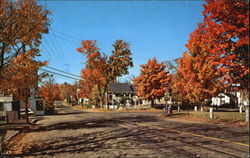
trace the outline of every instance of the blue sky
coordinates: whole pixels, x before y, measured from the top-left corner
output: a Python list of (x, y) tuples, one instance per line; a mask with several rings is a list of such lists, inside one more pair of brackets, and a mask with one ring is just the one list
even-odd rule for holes
[[(133, 56), (134, 67), (129, 70), (130, 74), (120, 79), (122, 81), (128, 79), (130, 75), (139, 76), (139, 65), (144, 64), (150, 59), (157, 57), (158, 61), (162, 61), (176, 58), (181, 56), (186, 49), (184, 45), (187, 43), (190, 33), (197, 27), (197, 23), (202, 22), (203, 1), (91, 1), (41, 1), (40, 3), (48, 8), (52, 13), (50, 16), (51, 20), (50, 33), (44, 36), (41, 46), (42, 59), (49, 60), (49, 66), (56, 68), (75, 74), (80, 75), (80, 71), (84, 67), (85, 57), (74, 50), (80, 46), (81, 40), (96, 40), (101, 51), (110, 55), (114, 41), (118, 39), (122, 39), (130, 43)], [(55, 80), (61, 83), (65, 81), (70, 82), (74, 80), (55, 76)]]

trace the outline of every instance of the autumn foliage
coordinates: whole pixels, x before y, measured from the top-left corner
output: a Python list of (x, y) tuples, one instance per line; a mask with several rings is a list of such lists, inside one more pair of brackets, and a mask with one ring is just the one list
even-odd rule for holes
[(172, 93), (174, 93), (176, 98), (175, 99), (182, 102), (188, 102), (201, 105), (201, 104), (203, 100), (211, 98), (216, 95), (222, 90), (222, 85), (220, 81), (219, 83), (218, 77), (221, 75), (217, 71), (215, 66), (209, 62), (206, 58), (200, 55), (198, 55), (194, 57), (185, 52), (182, 57), (178, 62), (178, 70), (172, 81)]
[[(187, 45), (188, 48), (191, 49), (193, 44), (198, 42), (200, 47), (205, 50), (208, 55), (207, 59), (211, 61), (211, 63), (217, 66), (217, 70), (223, 74), (220, 78), (221, 80), (227, 87), (233, 84), (240, 84), (242, 88), (248, 88), (249, 60), (249, 52), (248, 54), (249, 41), (248, 37), (249, 33), (249, 17), (248, 2), (244, 0), (237, 0), (233, 1), (223, 0), (207, 0), (207, 4), (204, 5), (204, 9), (203, 14), (204, 18), (204, 22), (191, 34), (189, 43)], [(197, 33), (203, 34), (198, 37), (200, 38), (195, 38)]]
[(212, 97), (225, 90), (229, 87), (238, 84), (241, 88), (245, 89), (249, 87), (248, 77), (249, 73), (249, 55), (248, 50), (249, 44), (248, 40), (249, 24), (249, 18), (248, 2), (244, 0), (237, 0), (233, 1), (223, 0), (207, 0), (203, 10), (204, 21), (198, 25), (197, 29), (192, 32), (189, 40), (186, 46), (189, 50), (183, 54), (183, 57), (178, 62), (178, 69), (176, 74), (173, 78), (172, 88), (176, 99), (186, 102), (190, 102), (195, 104), (199, 104), (206, 99), (211, 99)]
[(81, 72), (81, 76), (83, 80), (80, 82), (82, 87), (80, 93), (82, 97), (89, 98), (95, 102), (98, 97), (100, 107), (102, 107), (105, 101), (108, 102), (105, 98), (106, 95), (107, 97), (109, 83), (116, 80), (117, 77), (124, 75), (128, 73), (128, 69), (133, 66), (130, 49), (128, 43), (122, 40), (117, 40), (113, 45), (114, 49), (109, 57), (105, 53), (100, 53), (100, 49), (96, 46), (96, 41), (87, 40), (81, 43), (82, 47), (76, 49), (79, 52), (85, 54), (87, 59), (85, 68)]
[(140, 72), (140, 76), (136, 77), (138, 78), (133, 79), (137, 93), (138, 96), (142, 97), (142, 99), (149, 100), (153, 104), (154, 99), (156, 99), (160, 98), (164, 96), (166, 91), (169, 87), (170, 79), (171, 79), (171, 75), (167, 74), (166, 70), (165, 72), (165, 68), (166, 66), (162, 63), (158, 63), (155, 57), (154, 59), (150, 60), (148, 60), (147, 64), (144, 65), (140, 65), (141, 69)]
[(46, 62), (36, 61), (35, 57), (39, 55), (39, 50), (38, 48), (41, 42), (42, 34), (46, 33), (48, 32), (49, 20), (47, 16), (50, 12), (46, 10), (40, 5), (38, 5), (36, 0), (23, 1), (23, 0), (12, 1), (6, 0), (2, 0), (0, 4), (0, 27), (1, 25), (0, 34), (0, 89), (8, 93), (12, 93), (16, 94), (17, 90), (21, 88), (25, 88), (37, 84), (39, 77), (37, 73), (40, 66), (46, 65)]
[(63, 83), (59, 85), (60, 91), (60, 98), (63, 100), (67, 100), (68, 103), (77, 103), (78, 99), (79, 99), (79, 95), (77, 89), (78, 91), (78, 84), (79, 86), (78, 82), (73, 83), (75, 84), (70, 84), (66, 82), (64, 83)]
[(102, 105), (104, 101), (104, 95), (105, 93), (102, 88), (105, 84), (105, 72), (107, 68), (106, 61), (107, 60), (105, 56), (99, 52), (99, 48), (96, 45), (96, 41), (92, 41), (88, 40), (82, 42), (82, 47), (78, 48), (77, 51), (81, 53), (86, 54), (87, 61), (86, 62), (86, 67), (81, 72), (81, 76), (83, 80), (81, 82), (82, 87), (80, 93), (82, 97), (86, 98), (90, 98), (91, 93), (94, 86), (96, 85), (99, 92), (100, 93), (98, 95)]
[(54, 106), (54, 101), (59, 100), (61, 100), (60, 91), (59, 85), (54, 83), (50, 81), (46, 81), (45, 84), (40, 87), (39, 95), (44, 98), (45, 102), (47, 107), (53, 108)]

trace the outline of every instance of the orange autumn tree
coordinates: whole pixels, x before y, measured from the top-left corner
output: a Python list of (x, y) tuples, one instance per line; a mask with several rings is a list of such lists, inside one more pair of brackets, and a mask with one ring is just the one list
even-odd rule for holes
[[(188, 93), (189, 93), (188, 89), (190, 89), (188, 84), (189, 80), (194, 76), (191, 76), (191, 68), (190, 70), (191, 64), (191, 56), (186, 52), (184, 52), (182, 58), (179, 58), (177, 62), (178, 62), (178, 68), (176, 72), (172, 77), (171, 83), (172, 81), (171, 88), (174, 98), (172, 98), (176, 101), (183, 103), (186, 103), (190, 100), (186, 99), (188, 98)], [(186, 76), (182, 73), (182, 72), (186, 72)], [(190, 86), (192, 86), (191, 84)]]
[(85, 69), (81, 70), (82, 75), (81, 76), (83, 80), (79, 82), (81, 83), (82, 88), (80, 93), (82, 97), (88, 98), (92, 100), (98, 98), (94, 94), (98, 95), (100, 107), (104, 106), (105, 100), (107, 104), (109, 102), (105, 98), (107, 95), (110, 82), (115, 81), (117, 77), (124, 75), (128, 73), (128, 69), (133, 66), (130, 49), (128, 43), (122, 40), (117, 40), (113, 45), (114, 49), (109, 57), (103, 53), (104, 54), (100, 53), (100, 49), (96, 45), (96, 41), (87, 40), (81, 43), (82, 47), (78, 48), (77, 51), (86, 55), (87, 60)]
[(68, 103), (69, 101), (70, 93), (68, 91), (68, 83), (66, 82), (64, 83), (63, 83), (59, 85), (60, 91), (60, 96), (62, 100), (67, 100)]
[(154, 99), (158, 99), (164, 96), (166, 91), (169, 87), (170, 79), (171, 79), (171, 75), (166, 73), (165, 68), (166, 66), (162, 63), (158, 63), (155, 57), (154, 59), (150, 60), (148, 60), (147, 64), (143, 65), (140, 65), (141, 68), (140, 72), (140, 76), (137, 77), (133, 79), (134, 84), (137, 91), (137, 93), (141, 98), (146, 100), (151, 101), (151, 107), (154, 103)]
[(249, 25), (249, 19), (248, 2), (243, 0), (228, 1), (226, 0), (206, 0), (207, 4), (204, 5), (205, 9), (203, 12), (204, 18), (204, 23), (198, 24), (198, 28), (191, 34), (187, 45), (188, 53), (184, 53), (183, 57), (179, 62), (179, 69), (175, 78), (173, 86), (175, 93), (182, 97), (187, 101), (200, 105), (203, 100), (208, 99), (231, 86), (239, 83), (242, 88), (248, 88), (249, 60), (248, 48), (249, 46), (248, 39)]
[(202, 40), (203, 42), (202, 47), (207, 48), (210, 54), (210, 58), (213, 63), (217, 63), (219, 65), (218, 70), (224, 74), (221, 78), (222, 82), (227, 86), (234, 84), (240, 84), (240, 88), (247, 89), (249, 88), (249, 83), (248, 79), (249, 71), (249, 1), (245, 0), (236, 0), (232, 1), (224, 0), (206, 0), (207, 4), (204, 5), (204, 12), (203, 10), (204, 21), (203, 23), (206, 34)]
[(19, 90), (24, 88), (37, 87), (38, 82), (39, 80), (38, 69), (42, 66), (46, 65), (48, 63), (46, 62), (40, 62), (33, 59), (33, 57), (34, 53), (32, 51), (28, 51), (25, 53), (20, 55), (15, 58), (10, 62), (10, 66), (9, 66), (2, 72), (9, 71), (4, 74), (7, 75), (11, 75), (9, 76), (5, 76), (4, 80), (5, 79), (7, 78), (10, 79), (11, 77), (12, 82), (8, 81), (5, 81), (5, 83), (9, 83), (8, 88), (12, 90), (9, 91), (5, 91), (6, 93), (11, 92), (16, 98), (17, 99), (25, 100), (27, 96), (20, 95), (19, 93), (20, 91)]
[[(175, 101), (173, 102), (181, 103), (183, 105), (188, 102), (185, 98), (187, 94), (185, 90), (184, 92), (185, 85), (186, 86), (185, 82), (185, 78), (183, 78), (182, 74), (180, 74), (177, 70), (176, 73), (172, 75), (170, 87), (172, 99)], [(177, 59), (180, 60), (182, 59)]]
[(40, 88), (39, 93), (40, 96), (44, 98), (46, 105), (49, 109), (53, 111), (54, 109), (54, 101), (59, 100), (61, 100), (60, 89), (58, 84), (54, 83), (53, 79), (49, 78), (49, 80), (44, 83)]
[(45, 9), (40, 5), (38, 5), (36, 0), (32, 0), (28, 1), (20, 0), (12, 1), (6, 0), (2, 0), (0, 4), (0, 27), (1, 25), (0, 34), (0, 89), (8, 93), (14, 93), (18, 88), (22, 88), (28, 85), (36, 84), (38, 77), (37, 73), (38, 67), (42, 66), (47, 63), (44, 63), (39, 61), (35, 61), (34, 58), (40, 54), (38, 48), (41, 42), (42, 34), (43, 34), (48, 32), (49, 20), (47, 16), (49, 13), (49, 11)]
[(79, 100), (78, 96), (78, 92), (77, 91), (78, 87), (78, 83), (76, 82), (73, 84), (69, 84), (67, 90), (68, 91), (70, 95), (70, 100), (72, 101), (69, 101), (75, 104), (76, 102), (77, 104), (78, 98)]
[(60, 91), (60, 96), (62, 100), (65, 100), (66, 99), (68, 103), (76, 103), (78, 99), (78, 93), (77, 91), (79, 83), (77, 82), (73, 83), (75, 84), (70, 84), (66, 82), (64, 83), (63, 83), (59, 85)]
[[(83, 69), (81, 72), (82, 75), (81, 76), (83, 80), (80, 81), (81, 86), (80, 93), (81, 97), (90, 99), (90, 104), (96, 105), (100, 104), (100, 106), (102, 106), (104, 101), (103, 88), (102, 89), (103, 85), (104, 87), (105, 81), (101, 82), (97, 82), (98, 79), (97, 78), (93, 79), (95, 77), (97, 77), (97, 75), (90, 70), (86, 69)], [(101, 79), (103, 79), (102, 77)], [(101, 100), (102, 98), (102, 102)]]
[(207, 34), (206, 30), (203, 24), (199, 24), (197, 29), (192, 33), (191, 32), (190, 38), (186, 46), (188, 49), (190, 55), (184, 53), (182, 61), (180, 59), (179, 73), (189, 82), (184, 83), (189, 83), (186, 87), (187, 96), (187, 100), (190, 102), (201, 105), (202, 102), (207, 99), (211, 99), (212, 97), (217, 95), (224, 88), (222, 82), (220, 81), (223, 75), (217, 68), (221, 65), (216, 62), (211, 61), (211, 55), (209, 51), (211, 46), (210, 43), (204, 43), (203, 39), (205, 39)]
[(87, 40), (82, 42), (82, 47), (78, 48), (77, 51), (81, 53), (86, 54), (87, 61), (86, 62), (86, 68), (81, 71), (82, 75), (81, 76), (83, 80), (81, 82), (82, 86), (81, 93), (83, 97), (85, 97), (89, 98), (90, 93), (91, 95), (92, 88), (96, 85), (98, 90), (98, 94), (100, 101), (100, 106), (102, 107), (104, 103), (105, 92), (103, 88), (104, 87), (106, 78), (105, 77), (105, 72), (107, 68), (106, 60), (107, 60), (105, 55), (100, 53), (99, 49), (96, 45), (96, 41)]
[(187, 102), (192, 103), (196, 105), (202, 105), (202, 102), (206, 99), (211, 99), (211, 98), (219, 93), (221, 88), (221, 85), (219, 81), (219, 74), (217, 74), (217, 72), (216, 67), (209, 62), (204, 56), (196, 56), (194, 57), (185, 52), (182, 57), (178, 62), (178, 66), (179, 66), (175, 77), (173, 77), (173, 82), (172, 86), (173, 92), (177, 97), (176, 99), (182, 102)]

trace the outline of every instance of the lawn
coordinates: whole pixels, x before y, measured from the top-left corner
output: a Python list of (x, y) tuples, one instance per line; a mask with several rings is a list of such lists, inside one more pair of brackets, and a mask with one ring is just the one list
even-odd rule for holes
[(171, 119), (180, 119), (193, 122), (193, 121), (198, 122), (216, 123), (228, 124), (232, 124), (243, 125), (245, 126), (249, 124), (246, 122), (245, 121), (245, 113), (233, 112), (214, 112), (214, 119), (209, 119), (209, 112), (205, 112), (183, 111), (178, 113), (177, 111), (174, 111), (173, 115), (169, 117), (166, 118)]
[[(215, 116), (214, 120), (222, 121), (223, 122), (232, 122), (245, 121), (245, 113), (233, 112), (214, 112), (214, 118)], [(209, 116), (209, 112), (189, 112), (190, 116), (195, 117), (203, 117), (208, 118)]]
[(0, 120), (0, 124), (5, 124), (7, 122), (4, 120)]

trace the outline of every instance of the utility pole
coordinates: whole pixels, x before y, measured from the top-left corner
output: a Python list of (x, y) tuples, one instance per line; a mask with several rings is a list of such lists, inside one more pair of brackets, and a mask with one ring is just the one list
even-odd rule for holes
[(26, 123), (29, 124), (29, 118), (28, 113), (29, 103), (28, 98), (29, 94), (28, 96), (29, 92), (27, 92), (31, 89), (28, 88), (26, 89), (25, 90), (25, 94), (24, 92), (25, 96), (25, 113), (26, 119)]
[[(29, 118), (28, 114), (29, 102), (28, 98), (29, 96), (29, 92), (30, 90), (28, 85), (27, 84), (28, 75), (26, 72), (25, 77), (25, 86), (23, 92), (24, 90), (24, 94), (25, 100), (24, 98), (25, 107), (25, 111), (26, 123), (29, 124)], [(23, 53), (25, 53), (26, 52), (24, 43), (22, 47)]]

